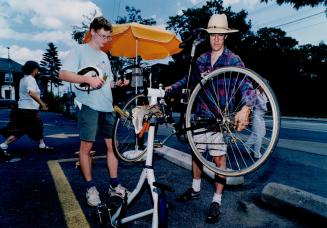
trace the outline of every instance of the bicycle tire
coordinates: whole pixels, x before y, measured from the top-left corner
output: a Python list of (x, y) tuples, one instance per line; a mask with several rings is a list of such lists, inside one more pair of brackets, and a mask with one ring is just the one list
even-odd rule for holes
[[(126, 103), (122, 109), (122, 113), (125, 115), (117, 115), (114, 125), (113, 136), (113, 149), (120, 160), (127, 162), (140, 162), (144, 161), (146, 150), (147, 132), (145, 132), (142, 138), (139, 138), (135, 131), (135, 128), (132, 121), (133, 117), (132, 110), (137, 106), (148, 105), (148, 98), (143, 94), (137, 94), (128, 101)], [(144, 140), (141, 143), (141, 139)]]
[[(225, 176), (239, 176), (247, 174), (257, 169), (266, 161), (273, 151), (277, 143), (280, 129), (280, 113), (278, 103), (275, 95), (268, 83), (259, 75), (250, 69), (234, 67), (223, 67), (210, 73), (202, 78), (200, 83), (196, 85), (190, 97), (186, 112), (186, 125), (188, 140), (193, 152), (203, 165), (215, 173)], [(244, 105), (244, 97), (242, 93), (243, 86), (247, 83), (257, 90), (261, 87), (267, 99), (266, 107), (267, 109), (260, 124), (255, 124), (261, 128), (264, 124), (265, 130), (264, 134), (261, 140), (263, 141), (259, 150), (252, 149), (248, 144), (249, 138), (253, 136), (253, 122), (255, 118), (260, 118), (253, 115), (254, 111), (259, 108), (254, 107), (252, 111), (252, 118), (249, 125), (243, 130), (239, 132), (234, 129), (234, 119), (235, 115)], [(225, 152), (224, 166), (218, 168), (213, 161), (214, 157), (219, 155), (218, 150)], [(203, 104), (206, 109), (207, 116), (204, 118), (197, 107)], [(199, 137), (204, 137), (213, 138), (207, 143), (202, 143)], [(260, 136), (257, 132), (256, 136)]]

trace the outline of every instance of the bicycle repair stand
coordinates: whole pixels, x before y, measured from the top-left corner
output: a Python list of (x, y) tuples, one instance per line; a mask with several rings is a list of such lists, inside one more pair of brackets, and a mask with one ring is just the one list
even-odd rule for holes
[[(156, 228), (159, 227), (159, 212), (158, 214), (159, 195), (160, 189), (162, 193), (164, 190), (169, 191), (173, 190), (168, 186), (156, 182), (155, 179), (154, 172), (152, 164), (153, 158), (153, 146), (155, 131), (156, 117), (152, 116), (150, 120), (150, 126), (148, 134), (147, 153), (145, 165), (143, 169), (136, 187), (127, 198), (123, 204), (116, 212), (112, 217), (112, 224), (116, 226), (129, 222), (148, 215), (153, 214), (152, 219), (152, 228)], [(121, 216), (124, 216), (122, 212), (125, 212), (126, 208), (133, 200), (139, 193), (146, 180), (150, 188), (153, 201), (153, 208), (133, 215), (127, 217), (121, 218)], [(146, 96), (150, 97), (150, 105), (154, 105), (157, 104), (157, 98), (164, 98), (165, 92), (162, 88), (156, 89), (151, 88), (147, 88), (148, 95)]]

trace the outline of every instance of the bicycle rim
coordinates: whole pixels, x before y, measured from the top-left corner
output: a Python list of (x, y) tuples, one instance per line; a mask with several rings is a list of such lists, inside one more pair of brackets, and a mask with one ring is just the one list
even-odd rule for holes
[[(231, 67), (224, 67), (212, 72), (203, 78), (193, 91), (190, 98), (186, 113), (186, 122), (187, 134), (190, 145), (194, 153), (197, 157), (207, 168), (216, 173), (226, 176), (238, 176), (247, 174), (255, 170), (265, 162), (273, 151), (277, 143), (280, 126), (280, 114), (277, 100), (272, 90), (266, 81), (253, 71), (245, 68)], [(252, 90), (252, 92), (261, 88), (263, 92), (254, 96), (256, 101), (251, 112), (249, 124), (245, 129), (239, 132), (234, 129), (234, 119), (236, 114), (245, 104), (250, 96), (246, 91)], [(217, 157), (225, 156), (224, 164), (218, 168), (214, 162)], [(266, 107), (263, 105), (258, 105), (259, 101), (263, 96)]]
[(124, 106), (122, 110), (125, 115), (118, 115), (114, 124), (113, 147), (114, 151), (120, 159), (126, 162), (140, 162), (144, 161), (146, 150), (146, 145), (148, 136), (146, 131), (141, 138), (135, 133), (135, 127), (133, 123), (133, 115), (132, 110), (138, 106), (142, 106), (150, 104), (147, 97), (142, 94), (137, 94), (128, 101)]

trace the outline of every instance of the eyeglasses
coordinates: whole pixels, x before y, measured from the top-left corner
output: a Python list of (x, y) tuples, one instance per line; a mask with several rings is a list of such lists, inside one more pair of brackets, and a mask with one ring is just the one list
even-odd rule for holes
[(111, 35), (109, 36), (104, 35), (97, 33), (96, 33), (101, 39), (110, 41), (111, 39), (112, 41), (112, 36)]

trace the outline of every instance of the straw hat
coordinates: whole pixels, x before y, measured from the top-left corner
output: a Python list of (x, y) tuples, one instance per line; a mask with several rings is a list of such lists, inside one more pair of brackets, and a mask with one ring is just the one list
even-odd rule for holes
[(228, 23), (227, 18), (225, 14), (215, 14), (213, 15), (212, 15), (208, 23), (208, 26), (206, 30), (209, 33), (231, 33), (238, 32), (238, 30), (228, 28)]

